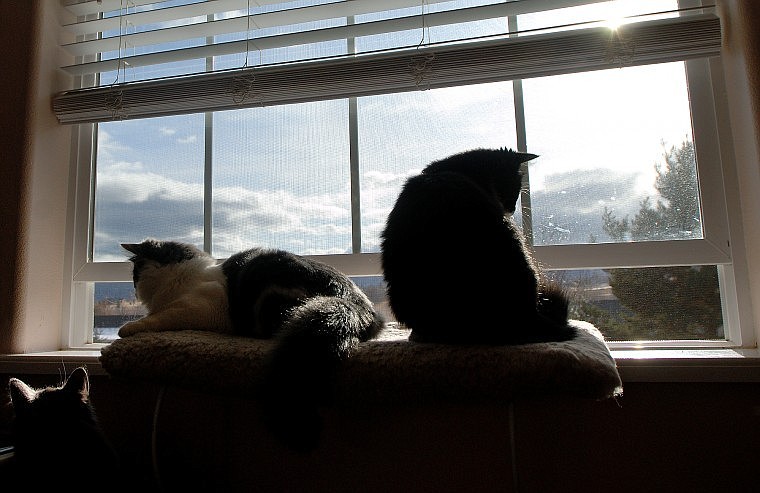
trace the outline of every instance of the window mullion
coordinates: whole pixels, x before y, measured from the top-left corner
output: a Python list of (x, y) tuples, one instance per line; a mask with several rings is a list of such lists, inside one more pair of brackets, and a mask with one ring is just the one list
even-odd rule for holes
[(361, 253), (362, 249), (361, 240), (361, 214), (360, 191), (359, 160), (359, 156), (357, 98), (351, 96), (348, 101), (349, 150), (351, 211), (352, 237), (352, 253)]
[[(359, 160), (358, 121), (358, 103), (356, 97), (349, 97), (348, 102), (349, 155), (350, 177), (350, 193), (351, 213), (352, 235), (352, 253), (356, 254), (362, 252), (361, 237), (361, 214), (360, 191)], [(347, 52), (350, 54), (356, 54), (355, 38), (347, 38)], [(354, 15), (347, 17), (347, 24), (354, 24)]]
[[(204, 198), (203, 196), (204, 207), (203, 250), (212, 253), (213, 238), (212, 223), (212, 204), (213, 192), (212, 188), (213, 168), (213, 112), (205, 112), (204, 117)], [(206, 72), (214, 71), (214, 61), (213, 57), (206, 57)], [(214, 44), (214, 38), (212, 35), (206, 38), (206, 44)], [(210, 15), (208, 19), (209, 22), (214, 20), (214, 15)]]
[[(517, 150), (521, 152), (527, 152), (527, 142), (522, 81), (521, 79), (516, 79), (512, 81), (514, 105), (515, 117), (515, 127), (517, 143)], [(528, 163), (524, 163), (523, 188), (520, 195), (521, 205), (522, 229), (525, 240), (528, 245), (533, 245), (532, 211), (531, 204), (529, 167)], [(517, 17), (513, 15), (507, 18), (509, 32), (514, 33), (518, 31)], [(509, 36), (516, 36), (516, 34), (512, 34)]]

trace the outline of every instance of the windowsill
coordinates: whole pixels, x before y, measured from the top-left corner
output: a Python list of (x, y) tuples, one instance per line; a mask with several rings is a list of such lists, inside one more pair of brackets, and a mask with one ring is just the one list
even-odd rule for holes
[(634, 350), (611, 350), (623, 382), (760, 382), (760, 350), (756, 349), (638, 349)]
[[(643, 349), (639, 350), (611, 350), (623, 382), (760, 382), (760, 350), (754, 349)], [(92, 350), (76, 350), (0, 355), (0, 374), (59, 374), (62, 367), (87, 366), (91, 374), (106, 375), (99, 362), (100, 349)]]
[(0, 355), (0, 374), (61, 374), (61, 370), (65, 368), (67, 373), (76, 366), (86, 366), (91, 375), (106, 375), (99, 363), (100, 349), (93, 350), (67, 350), (31, 353), (19, 354), (6, 354)]

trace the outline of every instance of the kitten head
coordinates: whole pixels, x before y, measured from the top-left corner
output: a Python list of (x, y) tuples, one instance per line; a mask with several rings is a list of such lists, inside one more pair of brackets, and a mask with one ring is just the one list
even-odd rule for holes
[(135, 287), (137, 287), (142, 274), (151, 267), (155, 268), (179, 263), (200, 257), (209, 257), (208, 254), (191, 244), (172, 241), (164, 241), (148, 238), (142, 242), (133, 244), (123, 243), (121, 245), (124, 249), (133, 254), (129, 259), (133, 264), (133, 282)]
[(495, 149), (486, 149), (480, 148), (456, 154), (430, 164), (423, 170), (424, 174), (443, 172), (461, 173), (472, 180), (485, 190), (494, 194), (509, 213), (514, 213), (522, 186), (522, 164), (538, 157), (534, 154), (520, 152), (505, 148)]

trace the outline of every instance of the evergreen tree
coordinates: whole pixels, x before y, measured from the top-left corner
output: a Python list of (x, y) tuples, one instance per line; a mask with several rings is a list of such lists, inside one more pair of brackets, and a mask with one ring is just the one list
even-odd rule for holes
[[(597, 321), (609, 340), (634, 339), (694, 339), (723, 337), (722, 315), (717, 266), (684, 266), (620, 269), (609, 269), (609, 281), (614, 295), (629, 312), (621, 314), (616, 321), (611, 318)], [(692, 142), (686, 141), (679, 147), (673, 147), (664, 154), (664, 166), (656, 165), (655, 187), (661, 197), (653, 204), (650, 198), (643, 200), (637, 213), (630, 221), (626, 218), (618, 219), (606, 207), (603, 214), (604, 230), (615, 241), (664, 240), (698, 238), (702, 237), (694, 150)]]

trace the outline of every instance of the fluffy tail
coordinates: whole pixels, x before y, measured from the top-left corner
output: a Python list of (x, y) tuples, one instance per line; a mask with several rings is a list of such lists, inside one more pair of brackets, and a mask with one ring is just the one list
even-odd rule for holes
[(360, 342), (375, 338), (385, 325), (382, 317), (370, 307), (359, 305), (336, 297), (316, 297), (293, 309), (284, 325), (275, 336), (278, 343), (269, 358), (264, 377), (261, 403), (265, 421), (276, 436), (292, 449), (306, 453), (317, 446), (322, 428), (322, 420), (319, 414), (319, 407), (332, 403), (334, 395), (335, 374), (341, 363), (350, 356)]
[(568, 323), (568, 319), (570, 312), (570, 302), (564, 290), (554, 283), (543, 283), (540, 288), (538, 295), (538, 300), (536, 308), (538, 315), (543, 321), (540, 325), (538, 336), (540, 338), (538, 342), (558, 342), (570, 340), (575, 336), (576, 329)]

